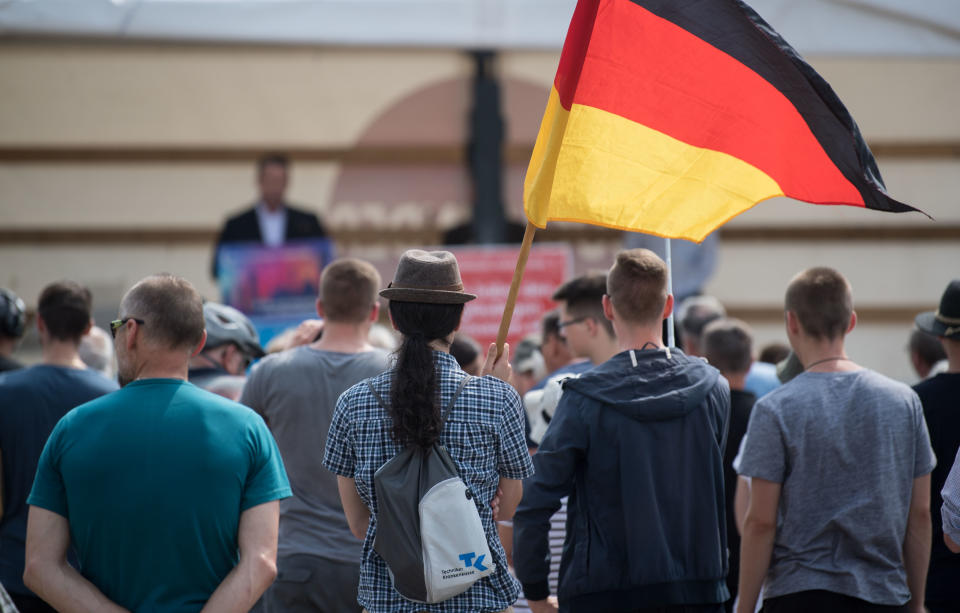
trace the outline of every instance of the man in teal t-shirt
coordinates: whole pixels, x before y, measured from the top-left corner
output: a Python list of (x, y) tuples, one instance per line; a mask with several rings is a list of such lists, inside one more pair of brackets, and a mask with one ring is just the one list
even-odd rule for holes
[[(279, 452), (263, 420), (249, 409), (186, 383), (188, 361), (204, 344), (201, 298), (187, 281), (162, 274), (142, 280), (121, 301), (121, 319), (111, 325), (115, 333), (122, 390), (78, 407), (58, 422), (42, 454), (29, 502), (26, 584), (59, 611), (79, 604), (80, 610), (157, 612), (246, 611), (275, 577), (279, 500), (291, 495)], [(80, 562), (79, 573), (66, 564), (65, 553), (72, 540)]]

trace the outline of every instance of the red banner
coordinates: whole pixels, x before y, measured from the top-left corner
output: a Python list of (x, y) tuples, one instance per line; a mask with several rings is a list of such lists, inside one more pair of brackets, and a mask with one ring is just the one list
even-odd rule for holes
[[(495, 342), (507, 297), (514, 273), (520, 246), (492, 246), (488, 247), (444, 247), (456, 254), (465, 290), (478, 296), (477, 300), (466, 303), (461, 331), (477, 340), (485, 352), (490, 343)], [(520, 288), (507, 341), (513, 347), (526, 335), (539, 332), (541, 315), (557, 306), (550, 296), (572, 273), (573, 254), (570, 245), (554, 244), (532, 246)]]

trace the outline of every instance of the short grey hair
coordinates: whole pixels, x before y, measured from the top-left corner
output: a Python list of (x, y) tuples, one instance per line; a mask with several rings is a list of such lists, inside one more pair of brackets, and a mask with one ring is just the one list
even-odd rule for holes
[(120, 310), (120, 318), (133, 317), (145, 320), (144, 333), (145, 337), (169, 349), (195, 349), (202, 341), (205, 328), (202, 298), (192, 284), (185, 279), (164, 273), (144, 278), (128, 291), (121, 301)]
[(700, 295), (687, 298), (681, 302), (677, 310), (677, 320), (682, 332), (686, 335), (696, 339), (700, 339), (704, 331), (705, 326), (712, 321), (726, 316), (726, 312), (721, 302), (716, 297), (708, 295)]

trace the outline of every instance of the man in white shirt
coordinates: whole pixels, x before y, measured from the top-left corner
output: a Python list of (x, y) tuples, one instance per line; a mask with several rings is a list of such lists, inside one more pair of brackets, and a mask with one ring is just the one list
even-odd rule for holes
[(267, 154), (258, 160), (257, 184), (260, 198), (253, 206), (227, 220), (219, 235), (213, 261), (212, 272), (215, 279), (219, 273), (218, 254), (221, 245), (233, 242), (251, 242), (273, 247), (282, 245), (290, 241), (326, 237), (326, 231), (315, 213), (290, 206), (284, 198), (289, 182), (289, 160), (284, 154)]

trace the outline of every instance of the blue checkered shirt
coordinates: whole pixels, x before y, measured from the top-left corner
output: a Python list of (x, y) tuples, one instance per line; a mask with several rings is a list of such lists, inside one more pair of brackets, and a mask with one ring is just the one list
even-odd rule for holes
[[(381, 407), (364, 381), (350, 388), (338, 400), (329, 432), (323, 462), (324, 466), (338, 475), (355, 479), (358, 493), (372, 513), (363, 546), (358, 601), (371, 613), (410, 613), (420, 611), (455, 613), (503, 611), (518, 598), (519, 584), (508, 572), (506, 559), (489, 506), (495, 494), (500, 477), (519, 480), (531, 475), (534, 469), (526, 447), (520, 397), (511, 386), (493, 377), (474, 378), (463, 390), (447, 420), (440, 440), (454, 460), (461, 476), (473, 492), (497, 571), (481, 579), (464, 593), (442, 603), (424, 604), (404, 599), (392, 586), (386, 564), (373, 548), (376, 525), (377, 503), (373, 482), (374, 472), (403, 448), (392, 439), (392, 420), (385, 408)], [(441, 406), (446, 406), (465, 374), (450, 354), (434, 352)], [(371, 379), (373, 386), (382, 397), (389, 400), (393, 372), (388, 372)]]

